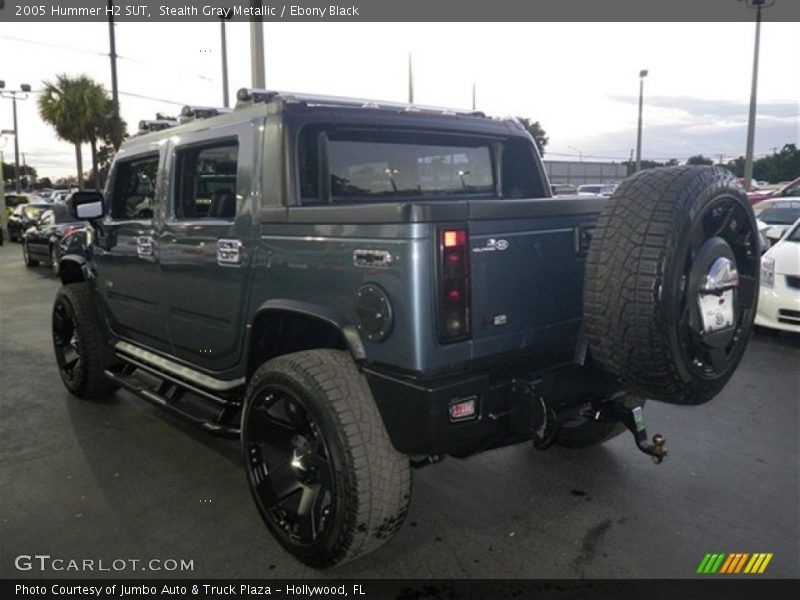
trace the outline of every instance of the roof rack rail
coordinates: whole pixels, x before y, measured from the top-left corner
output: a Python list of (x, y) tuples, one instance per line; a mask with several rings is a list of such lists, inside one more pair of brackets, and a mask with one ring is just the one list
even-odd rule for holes
[(200, 119), (208, 118), (232, 112), (230, 108), (226, 108), (207, 106), (200, 106), (184, 105), (181, 111), (181, 120)]
[(253, 88), (241, 88), (236, 92), (237, 104), (237, 109), (240, 104), (245, 104), (266, 103), (270, 102), (279, 96), (279, 92), (269, 90)]
[(390, 110), (413, 113), (431, 113), (458, 116), (471, 116), (485, 118), (486, 114), (480, 111), (426, 106), (407, 103), (343, 97), (284, 92), (272, 90), (249, 88), (240, 88), (237, 93), (237, 108), (258, 103), (268, 103), (279, 100), (289, 104), (298, 104), (306, 106), (325, 107), (323, 106), (362, 108)]
[(178, 125), (179, 121), (172, 119), (154, 119), (150, 120), (140, 120), (138, 125), (139, 129), (138, 133), (141, 134), (164, 130)]

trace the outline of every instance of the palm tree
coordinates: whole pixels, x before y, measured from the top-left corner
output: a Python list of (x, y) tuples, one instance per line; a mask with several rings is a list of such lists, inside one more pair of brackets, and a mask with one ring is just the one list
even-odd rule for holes
[(107, 99), (103, 87), (84, 75), (72, 78), (65, 74), (56, 75), (56, 82), (44, 82), (44, 89), (38, 101), (39, 112), (43, 119), (54, 127), (58, 137), (75, 145), (79, 189), (83, 189), (83, 165), (81, 147), (83, 143), (89, 142), (92, 148), (93, 170), (93, 178), (95, 186), (99, 187), (97, 168), (96, 146), (98, 125), (106, 116)]

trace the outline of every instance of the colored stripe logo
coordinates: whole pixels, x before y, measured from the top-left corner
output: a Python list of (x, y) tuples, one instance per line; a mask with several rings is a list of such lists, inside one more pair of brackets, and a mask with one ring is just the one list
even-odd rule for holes
[(724, 574), (759, 574), (764, 573), (767, 566), (773, 557), (773, 553), (708, 553), (704, 557), (697, 569), (696, 573), (701, 574), (713, 574), (717, 573)]

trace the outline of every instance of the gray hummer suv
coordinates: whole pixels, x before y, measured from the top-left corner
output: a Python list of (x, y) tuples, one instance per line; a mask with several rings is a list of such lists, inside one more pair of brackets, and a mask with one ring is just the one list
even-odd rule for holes
[(186, 107), (181, 122), (142, 122), (145, 132), (125, 142), (114, 159), (106, 191), (74, 193), (69, 210), (88, 223), (86, 254), (63, 256), (52, 321), (55, 354), (63, 383), (76, 397), (99, 400), (120, 387), (212, 433), (240, 438), (247, 478), (262, 519), (281, 545), (306, 564), (326, 568), (380, 547), (400, 529), (410, 501), (412, 468), (519, 442), (576, 447), (596, 445), (628, 428), (638, 448), (659, 463), (666, 454), (663, 436), (648, 437), (641, 407), (647, 399), (679, 404), (705, 403), (722, 389), (739, 363), (752, 326), (759, 281), (759, 252), (755, 221), (745, 194), (727, 171), (712, 167), (678, 167), (640, 172), (622, 183), (611, 198), (553, 197), (534, 141), (516, 120), (488, 118), (481, 113), (243, 89), (235, 111)]

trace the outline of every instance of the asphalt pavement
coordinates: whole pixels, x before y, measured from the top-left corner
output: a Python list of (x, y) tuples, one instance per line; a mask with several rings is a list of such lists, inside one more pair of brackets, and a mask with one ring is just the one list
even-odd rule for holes
[[(800, 399), (800, 344), (795, 336), (755, 334), (734, 379), (718, 397), (702, 407), (681, 407), (649, 402), (646, 408), (649, 432), (666, 436), (669, 456), (659, 467), (635, 448), (631, 435), (619, 437), (603, 446), (583, 451), (555, 448), (542, 452), (525, 443), (461, 460), (452, 458), (414, 473), (413, 500), (406, 524), (396, 539), (376, 553), (325, 573), (325, 577), (382, 578), (692, 578), (705, 553), (766, 552), (775, 555), (761, 577), (800, 577), (799, 403)], [(20, 245), (5, 243), (0, 254), (0, 577), (92, 576), (88, 572), (17, 570), (14, 559), (21, 555), (49, 555), (53, 558), (102, 560), (107, 567), (116, 559), (192, 560), (192, 572), (131, 571), (95, 573), (102, 576), (249, 577), (313, 578), (321, 575), (289, 557), (267, 533), (250, 498), (237, 444), (211, 437), (121, 390), (106, 402), (85, 402), (70, 396), (63, 388), (54, 361), (50, 335), (50, 309), (59, 284), (45, 267), (29, 269), (22, 264)]]

